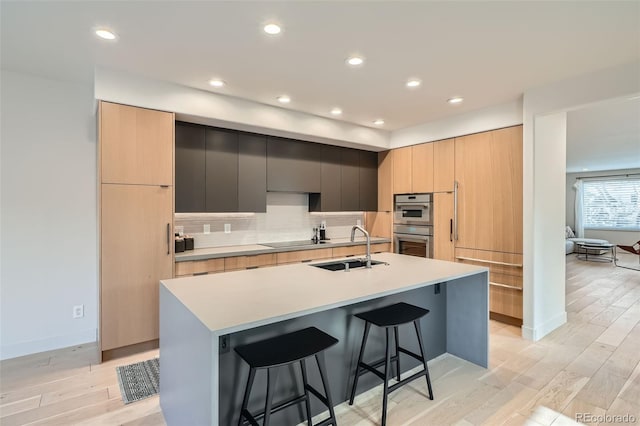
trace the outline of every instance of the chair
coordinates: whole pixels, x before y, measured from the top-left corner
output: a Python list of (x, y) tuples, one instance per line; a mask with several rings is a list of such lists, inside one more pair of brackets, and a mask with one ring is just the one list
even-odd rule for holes
[(620, 265), (617, 263), (617, 259), (615, 259), (615, 265), (626, 269), (636, 270), (640, 270), (640, 240), (634, 244), (630, 246), (622, 245), (617, 245), (617, 248), (621, 249), (624, 251), (634, 254), (638, 256), (639, 263), (639, 267), (638, 269)]

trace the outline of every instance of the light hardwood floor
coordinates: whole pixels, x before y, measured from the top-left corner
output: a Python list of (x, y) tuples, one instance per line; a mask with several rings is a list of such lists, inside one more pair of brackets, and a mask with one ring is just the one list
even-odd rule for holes
[[(538, 342), (523, 341), (518, 328), (491, 321), (491, 366), (487, 370), (445, 354), (430, 362), (435, 401), (426, 400), (426, 383), (420, 379), (390, 395), (388, 425), (522, 425), (570, 425), (578, 412), (595, 416), (614, 415), (632, 415), (640, 425), (640, 272), (617, 268), (610, 264), (579, 261), (569, 254), (567, 261), (566, 300), (569, 322)], [(92, 425), (165, 425), (157, 396), (125, 406), (122, 402), (114, 367), (157, 356), (157, 350), (98, 364), (95, 344), (75, 347), (0, 362), (0, 424), (4, 426), (32, 424), (61, 425), (77, 424)], [(350, 426), (376, 425), (380, 417), (381, 391), (379, 387), (357, 397), (353, 408), (344, 403), (337, 407), (339, 424)]]

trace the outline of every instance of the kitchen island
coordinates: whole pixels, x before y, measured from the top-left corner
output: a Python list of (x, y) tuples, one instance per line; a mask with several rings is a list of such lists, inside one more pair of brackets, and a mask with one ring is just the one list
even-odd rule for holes
[[(339, 339), (339, 343), (326, 352), (327, 366), (334, 404), (347, 400), (347, 392), (362, 336), (363, 324), (352, 314), (402, 301), (427, 308), (431, 311), (421, 322), (427, 359), (432, 359), (446, 352), (485, 367), (488, 363), (488, 272), (487, 268), (388, 253), (374, 255), (374, 260), (385, 262), (370, 269), (354, 269), (349, 272), (324, 270), (309, 264), (298, 264), (160, 281), (160, 403), (168, 425), (235, 425), (248, 370), (233, 350), (235, 346), (311, 326), (317, 327)], [(366, 353), (372, 358), (380, 358), (383, 344), (382, 333), (372, 329)], [(264, 378), (256, 377), (249, 406), (252, 410), (264, 404)], [(296, 424), (301, 418), (300, 411), (293, 408), (278, 413), (280, 420), (277, 424)], [(283, 373), (276, 389), (276, 399), (299, 386)], [(417, 350), (410, 327), (401, 327), (400, 340), (411, 349)], [(363, 392), (381, 382), (371, 377), (362, 377), (357, 391)], [(404, 372), (418, 365), (408, 359), (402, 365)], [(319, 413), (320, 404), (312, 404), (312, 411)], [(310, 382), (318, 381), (317, 375), (310, 374)]]

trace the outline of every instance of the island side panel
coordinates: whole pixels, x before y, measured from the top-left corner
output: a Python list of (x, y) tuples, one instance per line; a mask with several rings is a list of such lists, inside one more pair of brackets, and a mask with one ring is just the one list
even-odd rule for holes
[(208, 425), (217, 424), (217, 407), (212, 406), (213, 397), (217, 399), (217, 381), (214, 377), (217, 371), (217, 355), (218, 339), (169, 291), (161, 283), (160, 293), (160, 403), (167, 425)]
[(460, 358), (467, 360), (488, 369), (489, 357), (489, 295), (488, 272), (482, 272), (477, 274), (447, 282), (447, 352)]
[[(447, 286), (442, 284), (439, 294), (435, 294), (433, 285), (305, 316), (235, 333), (230, 336), (231, 351), (220, 354), (219, 425), (237, 425), (239, 409), (248, 374), (248, 367), (236, 354), (232, 347), (312, 326), (316, 327), (339, 339), (339, 343), (327, 350), (325, 355), (334, 406), (347, 400), (351, 388), (365, 323), (352, 315), (402, 301), (430, 309), (430, 313), (420, 321), (427, 359), (432, 359), (446, 352), (446, 312)], [(276, 387), (274, 403), (303, 390), (299, 381), (300, 371), (297, 366), (281, 368)], [(384, 331), (372, 325), (365, 353), (365, 362), (370, 362), (384, 357)], [(266, 388), (266, 374), (263, 370), (257, 374), (252, 390), (249, 407), (253, 411), (264, 408)], [(296, 408), (289, 408), (273, 415), (272, 424), (298, 424), (304, 420), (303, 404)], [(402, 346), (419, 354), (415, 330), (412, 324), (400, 326), (400, 341)], [(381, 380), (370, 373), (360, 377), (357, 395), (381, 384)], [(315, 360), (311, 358), (306, 361), (310, 384), (322, 390)], [(414, 359), (403, 355), (401, 359), (401, 369), (406, 372), (420, 364)], [(315, 415), (327, 410), (312, 396), (312, 410)], [(298, 376), (298, 383), (291, 381), (294, 373)], [(396, 351), (391, 340), (392, 352)]]

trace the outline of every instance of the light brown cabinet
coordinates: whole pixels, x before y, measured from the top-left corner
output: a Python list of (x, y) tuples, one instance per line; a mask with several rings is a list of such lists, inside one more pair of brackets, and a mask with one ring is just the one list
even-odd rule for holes
[(393, 194), (414, 193), (433, 192), (434, 175), (433, 172), (433, 144), (428, 143), (395, 149), (393, 153)]
[(158, 307), (159, 281), (173, 276), (173, 205), (174, 201), (173, 178), (174, 143), (173, 114), (105, 102), (101, 102), (99, 113), (100, 158), (99, 162), (100, 200), (100, 347), (103, 358), (116, 349), (157, 341), (159, 329)]
[(224, 258), (224, 271), (230, 271), (248, 269), (254, 269), (262, 267), (272, 266), (276, 266), (276, 255), (273, 253), (269, 253), (265, 254), (228, 257)]
[(224, 258), (217, 258), (215, 259), (211, 259), (192, 261), (176, 262), (175, 267), (175, 277), (178, 277), (194, 275), (202, 275), (211, 273), (222, 272), (224, 271)]
[(522, 220), (523, 216), (522, 195), (522, 125), (466, 136), (455, 139), (455, 179), (459, 182), (458, 201), (458, 239), (456, 243), (456, 260), (490, 267), (490, 311), (500, 319), (509, 318), (522, 319)]
[(277, 258), (277, 264), (279, 265), (293, 263), (306, 262), (323, 259), (327, 259), (332, 257), (332, 248), (324, 248), (322, 249), (302, 250), (285, 252), (281, 252), (276, 254)]
[(458, 200), (458, 237), (456, 247), (511, 253), (522, 253), (522, 125), (463, 137), (455, 139), (455, 176), (459, 183)]
[(454, 155), (455, 149), (455, 143), (454, 139), (449, 139), (445, 140), (439, 141), (433, 143), (433, 192), (445, 192), (454, 190), (454, 184), (455, 176), (454, 169), (455, 159)]
[(101, 176), (101, 183), (139, 184), (154, 185), (173, 185), (174, 119), (174, 114), (170, 113), (105, 102), (100, 102), (100, 142)]
[(455, 248), (453, 232), (454, 208), (454, 193), (434, 193), (433, 211), (434, 213), (434, 258), (440, 260), (455, 261), (455, 256), (454, 250)]

